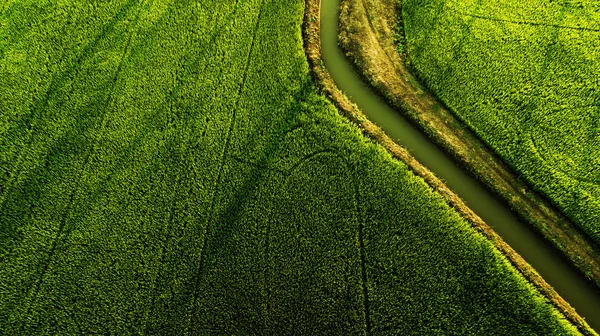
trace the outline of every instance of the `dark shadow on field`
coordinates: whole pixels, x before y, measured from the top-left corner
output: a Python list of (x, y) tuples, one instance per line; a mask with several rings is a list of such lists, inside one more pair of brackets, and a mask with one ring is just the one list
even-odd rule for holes
[[(28, 223), (24, 219), (36, 214), (36, 207), (40, 207), (40, 197), (49, 186), (55, 186), (68, 177), (63, 175), (69, 172), (77, 158), (93, 155), (90, 146), (80, 146), (90, 140), (84, 137), (99, 123), (98, 113), (105, 112), (109, 94), (114, 88), (114, 82), (107, 81), (101, 84), (93, 83), (95, 91), (102, 94), (93, 97), (80, 108), (70, 111), (74, 127), (59, 135), (50, 145), (42, 164), (38, 165), (28, 176), (22, 186), (16, 187), (11, 192), (7, 190), (7, 199), (0, 207), (0, 213), (3, 219), (0, 237), (3, 253), (0, 260), (4, 262), (24, 237), (21, 226)], [(24, 287), (17, 292), (28, 293), (41, 285), (41, 281), (51, 262), (52, 256), (85, 216), (85, 211), (75, 212), (67, 219), (70, 210), (75, 207), (84, 207), (97, 201), (108, 192), (107, 187), (116, 173), (122, 170), (138, 148), (153, 134), (152, 129), (160, 129), (161, 125), (156, 122), (172, 102), (169, 98), (170, 92), (165, 92), (165, 103), (152, 114), (145, 118), (142, 130), (112, 164), (107, 175), (95, 186), (95, 190), (86, 190), (86, 204), (74, 204), (58, 212), (58, 217), (64, 218), (65, 223), (61, 234), (57, 236), (41, 266), (29, 267), (31, 274), (20, 285)], [(133, 6), (134, 0), (130, 0), (91, 43), (84, 48), (82, 53), (67, 71), (54, 77), (49, 89), (45, 94), (45, 99), (38, 102), (28, 120), (45, 111), (51, 100), (58, 102), (55, 109), (60, 110), (64, 97), (72, 94), (78, 80), (77, 75), (88, 61), (94, 57), (97, 47), (112, 34), (114, 29)], [(161, 31), (161, 24), (168, 16), (173, 14), (173, 10), (165, 12), (146, 35), (150, 39)], [(14, 311), (15, 307), (30, 295), (26, 294), (25, 298), (17, 297), (5, 304), (8, 311)], [(68, 203), (74, 202), (76, 190), (81, 187), (74, 181), (67, 181), (71, 190)], [(131, 50), (130, 57), (143, 56), (144, 44), (138, 44)], [(235, 9), (211, 36), (211, 44), (235, 12)], [(195, 65), (208, 55), (206, 51), (196, 56), (194, 60)], [(160, 163), (158, 162), (146, 168), (147, 173), (151, 174)], [(177, 82), (176, 89), (185, 81), (190, 79), (189, 73)], [(200, 116), (190, 113), (180, 123), (185, 123), (191, 118)], [(45, 253), (41, 252), (37, 258), (44, 258)], [(193, 1), (187, 2), (192, 7)]]
[[(285, 144), (290, 134), (301, 130), (306, 126), (296, 122), (296, 116), (300, 112), (304, 98), (312, 89), (307, 81), (296, 96), (288, 114), (276, 121), (273, 128), (277, 131), (268, 136), (266, 148), (258, 160), (248, 161), (234, 155), (226, 158), (227, 166), (225, 178), (217, 196), (220, 202), (227, 202), (224, 209), (220, 211), (206, 237), (207, 241), (206, 250), (202, 252), (207, 256), (196, 279), (199, 303), (192, 319), (191, 327), (202, 326), (202, 330), (192, 329), (191, 334), (225, 329), (232, 333), (238, 333), (242, 331), (270, 330), (277, 332), (278, 328), (277, 323), (270, 316), (272, 300), (271, 293), (272, 272), (270, 264), (273, 257), (270, 244), (272, 238), (271, 225), (273, 212), (279, 211), (274, 203), (267, 205), (266, 209), (260, 208), (262, 216), (268, 216), (254, 226), (248, 227), (244, 219), (253, 217), (252, 213), (264, 204), (265, 198), (272, 202), (277, 199), (277, 195), (287, 179), (304, 164), (320, 154), (327, 155), (332, 153), (331, 149), (318, 150), (296, 158), (291, 168), (283, 170), (277, 167), (277, 162), (281, 159), (287, 160), (292, 153), (286, 152)], [(252, 251), (257, 251), (258, 265), (264, 265), (251, 274), (245, 272), (243, 256), (236, 253), (240, 233), (249, 233), (255, 239), (260, 236), (263, 241), (261, 244), (250, 242)], [(223, 274), (238, 274), (243, 278), (254, 275), (252, 284), (236, 282), (237, 278)], [(221, 314), (219, 307), (225, 307), (227, 311), (246, 312), (243, 314), (236, 314), (233, 320)], [(245, 170), (242, 181), (229, 180), (240, 169)], [(228, 262), (221, 259), (224, 255), (232, 259), (233, 264), (227, 264), (234, 269), (216, 266)], [(223, 190), (231, 191), (232, 195), (225, 195)], [(239, 286), (252, 286), (241, 290)], [(314, 321), (320, 320), (315, 316)]]
[[(50, 147), (44, 159), (44, 165), (38, 167), (30, 173), (23, 187), (16, 189), (16, 194), (11, 193), (8, 197), (16, 207), (12, 210), (23, 211), (17, 215), (9, 217), (6, 202), (3, 203), (0, 213), (4, 219), (14, 217), (17, 221), (23, 217), (25, 211), (21, 203), (30, 198), (29, 204), (33, 207), (36, 199), (47, 185), (57, 185), (57, 175), (54, 170), (60, 171), (62, 167), (57, 167), (56, 163), (70, 163), (70, 157), (61, 160), (59, 156), (77, 156), (77, 154), (85, 154), (85, 150), (81, 149), (79, 144), (87, 142), (84, 136), (97, 124), (93, 119), (98, 117), (89, 112), (107, 109), (95, 109), (108, 98), (102, 95), (95, 97), (82, 108), (77, 110), (76, 114), (71, 113), (74, 117), (76, 127), (68, 130), (57, 138)], [(145, 119), (142, 131), (122, 153), (119, 158), (115, 161), (109, 174), (99, 186), (98, 191), (91, 194), (98, 194), (104, 191), (104, 187), (118, 169), (123, 169), (123, 164), (128, 161), (137, 148), (151, 135), (150, 131), (154, 129), (164, 130), (164, 126), (156, 122), (172, 102), (169, 98), (169, 93), (165, 93), (166, 100), (162, 107), (158, 108), (150, 117)], [(121, 15), (119, 15), (110, 22), (96, 39), (85, 48), (83, 53), (68, 71), (54, 78), (50, 90), (46, 93), (46, 97), (35, 110), (45, 108), (54, 91), (58, 91), (58, 86), (71, 88), (67, 95), (71, 94), (74, 87), (70, 82), (75, 82), (76, 76), (69, 76), (71, 72), (76, 72), (86, 60), (93, 56), (95, 46), (106, 36), (108, 30), (113, 29)], [(4, 226), (0, 232), (0, 241), (2, 241), (12, 233), (17, 233), (17, 227), (9, 227), (7, 222), (3, 222)], [(111, 83), (105, 83), (95, 91), (101, 92), (110, 91)], [(188, 122), (192, 117), (201, 117), (190, 114), (185, 114), (180, 123)], [(189, 73), (177, 83), (173, 91), (176, 91), (189, 76)], [(202, 59), (206, 57), (206, 52), (195, 57), (194, 66)], [(212, 35), (211, 44), (224, 25), (223, 25)], [(158, 24), (152, 32), (156, 33), (160, 30)], [(129, 8), (131, 3), (135, 0), (130, 0), (125, 7)], [(142, 49), (145, 45), (135, 46)], [(164, 14), (161, 19), (168, 15)]]
[[(40, 270), (37, 279), (31, 280), (38, 272), (34, 272), (25, 283), (30, 282), (24, 292), (26, 300), (31, 296), (31, 300), (20, 307), (25, 311), (24, 315), (28, 316), (38, 291), (57, 249), (60, 241), (64, 235), (64, 230), (71, 214), (83, 174), (87, 170), (89, 161), (95, 149), (97, 141), (95, 137), (85, 138), (88, 131), (98, 124), (104, 127), (104, 119), (115, 91), (115, 87), (121, 72), (124, 60), (128, 53), (132, 36), (130, 32), (124, 46), (116, 45), (121, 55), (115, 70), (104, 78), (99, 78), (101, 84), (99, 94), (88, 96), (90, 99), (81, 106), (73, 106), (78, 111), (72, 123), (78, 127), (68, 130), (59, 137), (59, 141), (51, 146), (51, 150), (46, 157), (44, 165), (47, 171), (41, 172), (39, 176), (46, 176), (50, 174), (58, 177), (57, 183), (50, 184), (55, 187), (64, 185), (61, 181), (66, 181), (69, 191), (59, 195), (67, 198), (64, 209), (56, 209), (60, 216), (48, 219), (50, 224), (55, 226), (58, 220), (58, 227), (51, 242), (47, 255), (41, 262), (41, 266), (35, 268)], [(79, 67), (73, 67), (72, 70), (77, 70), (77, 76), (73, 76), (71, 84), (67, 79), (59, 85), (69, 87), (65, 96), (66, 100), (60, 100), (56, 110), (63, 110), (64, 108), (60, 103), (69, 101), (69, 97), (73, 95), (75, 88), (81, 88), (88, 92), (94, 92), (99, 80), (92, 76), (92, 89), (85, 90), (89, 84), (87, 76), (81, 76), (80, 72), (86, 73), (85, 62), (94, 50), (96, 45), (102, 43), (105, 37), (109, 45), (114, 40), (110, 39), (109, 29), (105, 29), (100, 36), (90, 44), (90, 48), (84, 50), (83, 59), (76, 63)], [(42, 104), (37, 106), (33, 112), (41, 112), (48, 104), (52, 91), (50, 88)], [(36, 189), (49, 184), (33, 183), (27, 187)], [(36, 194), (34, 190), (31, 212), (38, 195), (44, 192), (40, 189)], [(141, 9), (139, 8), (132, 23), (136, 28)], [(61, 175), (69, 173), (78, 177), (61, 179)], [(50, 161), (66, 164), (63, 171), (60, 165), (49, 165)], [(115, 28), (119, 20), (113, 19), (108, 27)], [(30, 121), (26, 118), (28, 130), (32, 128)], [(24, 320), (20, 328), (21, 332), (26, 328)], [(58, 87), (57, 91), (60, 95), (62, 87)], [(25, 191), (28, 196), (33, 193)], [(100, 137), (104, 130), (100, 130)], [(127, 10), (123, 15), (128, 15)], [(83, 78), (79, 84), (79, 78)], [(79, 164), (78, 168), (74, 163)], [(74, 168), (76, 172), (71, 172)]]
[[(74, 82), (77, 73), (82, 67), (83, 63), (87, 60), (97, 51), (96, 48), (102, 41), (106, 39), (109, 33), (114, 31), (116, 25), (124, 19), (133, 7), (133, 3), (138, 0), (129, 0), (107, 24), (103, 26), (99, 34), (94, 37), (82, 50), (73, 63), (62, 72), (53, 76), (47, 90), (42, 95), (42, 99), (36, 99), (34, 104), (27, 114), (20, 119), (15, 121), (7, 133), (3, 138), (8, 138), (15, 137), (22, 130), (26, 130), (26, 141), (25, 146), (29, 145), (33, 142), (34, 132), (34, 122), (43, 117), (42, 115), (48, 108), (52, 98), (58, 99), (59, 103), (61, 101), (59, 97), (63, 93), (59, 91), (66, 87), (71, 87), (67, 91), (66, 96), (72, 95), (75, 87), (71, 82)], [(6, 191), (7, 195), (14, 187), (13, 183), (20, 173), (13, 173), (9, 175), (15, 176), (7, 183)]]
[[(93, 58), (95, 54), (99, 51), (97, 47), (113, 33), (117, 24), (121, 22), (133, 7), (133, 3), (140, 0), (128, 0), (115, 17), (104, 26), (99, 34), (89, 43), (83, 49), (76, 59), (65, 71), (52, 77), (51, 83), (44, 95), (43, 99), (38, 100), (28, 114), (13, 127), (17, 130), (25, 126), (28, 130), (29, 146), (33, 140), (33, 122), (42, 117), (41, 114), (47, 110), (51, 101), (56, 101), (57, 106), (53, 107), (54, 110), (62, 110), (65, 98), (72, 95), (76, 86), (77, 76), (87, 61)], [(156, 21), (151, 30), (149, 30), (144, 39), (146, 43), (137, 45), (130, 52), (130, 59), (136, 52), (140, 58), (144, 55), (144, 50), (150, 46), (149, 40), (153, 40), (164, 27), (166, 20), (174, 14), (175, 9), (171, 5)], [(85, 108), (79, 109), (77, 114), (70, 113), (76, 121), (74, 125), (79, 127), (66, 131), (77, 134), (85, 134), (94, 124), (83, 127), (79, 121), (94, 115), (88, 112), (96, 111), (93, 107), (99, 106), (99, 102), (104, 98), (100, 97), (89, 103)], [(185, 80), (189, 80), (192, 75), (199, 75), (202, 71), (195, 72), (200, 61), (206, 59), (208, 49), (203, 49), (201, 53), (192, 58), (190, 64), (182, 64), (182, 68), (186, 70), (173, 89), (175, 93)], [(237, 6), (237, 1), (236, 6), (226, 19), (224, 23), (217, 27), (206, 44), (212, 46), (217, 37), (236, 12)], [(59, 152), (62, 145), (59, 140), (69, 135), (61, 134), (46, 155), (46, 162), (50, 160), (53, 153)], [(166, 101), (162, 108), (157, 109), (157, 116), (167, 105), (173, 102), (169, 100), (171, 92), (165, 92)], [(4, 187), (5, 195), (9, 194), (13, 189), (18, 188), (9, 181)], [(95, 91), (102, 92), (112, 91), (107, 89), (111, 86), (107, 83)], [(148, 124), (144, 131), (148, 130), (152, 127), (160, 127), (160, 125)], [(195, 4), (191, 1), (187, 1), (188, 7)], [(37, 169), (36, 173), (44, 170), (47, 168)], [(147, 136), (143, 132), (140, 137)], [(14, 179), (18, 175), (13, 173)], [(6, 138), (11, 137), (9, 132)], [(29, 176), (38, 176), (33, 173)], [(4, 207), (4, 201), (0, 206)], [(5, 232), (3, 229), (0, 233)]]
[[(80, 150), (76, 140), (69, 144), (69, 138), (84, 135), (95, 123), (89, 124), (80, 120), (88, 121), (93, 115), (94, 107), (99, 105), (106, 97), (95, 97), (74, 115), (75, 123), (78, 127), (60, 135), (50, 148), (45, 158), (45, 165), (34, 170), (25, 181), (30, 182), (19, 188), (10, 181), (5, 188), (5, 197), (0, 205), (0, 213), (2, 218), (10, 218), (6, 204), (9, 199), (17, 203), (16, 209), (20, 208), (19, 202), (28, 198), (24, 195), (33, 195), (35, 201), (37, 194), (35, 189), (28, 192), (27, 188), (34, 188), (39, 189), (44, 184), (48, 185), (55, 182), (41, 178), (49, 174), (53, 162), (60, 162), (54, 157), (63, 152), (70, 152), (74, 150)], [(71, 87), (67, 91), (66, 96), (72, 95), (75, 86), (72, 82), (76, 81), (75, 74), (82, 66), (85, 61), (95, 52), (95, 48), (130, 10), (134, 0), (129, 0), (121, 9), (118, 15), (112, 19), (92, 41), (86, 46), (73, 64), (64, 72), (53, 77), (51, 84), (45, 94), (43, 99), (39, 100), (21, 122), (16, 122), (14, 127), (18, 130), (24, 128), (28, 129), (28, 145), (33, 141), (32, 122), (46, 109), (53, 95), (58, 97), (61, 93), (60, 88)], [(4, 241), (10, 232), (15, 232), (18, 227), (11, 227), (4, 221), (0, 231), (0, 241)], [(100, 92), (106, 92), (109, 87), (108, 82), (100, 87)], [(22, 172), (12, 173), (14, 181)], [(17, 193), (16, 198), (12, 192), (16, 189)], [(7, 133), (6, 138), (11, 137), (11, 133)], [(24, 217), (20, 216), (15, 216), (17, 220)], [(33, 208), (33, 201), (28, 202)], [(61, 98), (55, 98), (60, 102)], [(23, 167), (15, 167), (18, 169)]]
[[(286, 135), (302, 126), (295, 121), (300, 104), (310, 84), (305, 83), (301, 92), (297, 94), (293, 104), (288, 110), (289, 112), (280, 119), (274, 122), (276, 132), (271, 134), (267, 141), (267, 145), (263, 155), (256, 162), (242, 162), (234, 155), (225, 159), (225, 165), (229, 161), (237, 162), (242, 167), (246, 167), (243, 181), (234, 191), (233, 196), (229, 197), (230, 201), (220, 215), (214, 219), (213, 229), (203, 238), (208, 240), (206, 247), (209, 251), (202, 251), (202, 253), (210, 256), (227, 254), (223, 253), (230, 246), (227, 242), (232, 240), (232, 235), (236, 232), (230, 225), (239, 223), (247, 207), (254, 200), (260, 197), (261, 187), (266, 186), (273, 175), (281, 175), (282, 172), (272, 167), (278, 156), (281, 144)], [(253, 326), (247, 330), (265, 330), (266, 322), (262, 316), (250, 318), (237, 317), (235, 324)], [(192, 280), (190, 284), (200, 284), (193, 291), (200, 293), (205, 273), (210, 270), (211, 258), (207, 257), (205, 261), (208, 265), (199, 265), (203, 272), (196, 274), (196, 278)], [(224, 326), (218, 324), (221, 321), (213, 321), (210, 317), (207, 321), (201, 321), (209, 324), (218, 323), (206, 328), (216, 330)], [(192, 316), (192, 326), (203, 324), (193, 320), (198, 316)], [(229, 303), (234, 305), (239, 302), (234, 296)], [(215, 198), (221, 196), (221, 190), (216, 190)], [(228, 164), (230, 169), (234, 165)], [(199, 293), (198, 298), (203, 297)]]

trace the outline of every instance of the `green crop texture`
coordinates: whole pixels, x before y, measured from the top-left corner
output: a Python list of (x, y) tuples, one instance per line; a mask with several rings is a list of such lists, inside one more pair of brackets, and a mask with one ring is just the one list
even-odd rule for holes
[(493, 247), (424, 183), (382, 149), (362, 136), (313, 86), (302, 46), (301, 27), (304, 5), (302, 0), (193, 1), (179, 0), (60, 1), (16, 0), (0, 4), (0, 335), (131, 334), (267, 335), (496, 334), (568, 334), (576, 332)]
[(403, 17), (407, 41), (407, 50), (411, 63), (430, 89), (504, 159), (529, 181), (552, 200), (577, 224), (600, 243), (600, 59), (600, 5), (597, 1), (499, 0), (405, 0), (403, 6)]

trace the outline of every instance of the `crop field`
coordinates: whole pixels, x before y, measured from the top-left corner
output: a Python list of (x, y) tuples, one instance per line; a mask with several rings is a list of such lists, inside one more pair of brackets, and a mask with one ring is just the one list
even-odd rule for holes
[(277, 335), (492, 334), (577, 334), (576, 330), (510, 265), (508, 261), (406, 166), (364, 137), (317, 91), (310, 76), (300, 37), (304, 2), (267, 0), (227, 1), (147, 0), (75, 1), (8, 0), (0, 4), (0, 335), (110, 334)]
[(561, 208), (563, 212), (596, 241), (600, 242), (600, 79), (600, 4), (594, 1), (496, 0), (490, 1), (468, 0), (405, 0), (403, 4), (403, 17), (407, 43), (407, 51), (411, 64), (430, 89), (504, 159), (523, 176)]

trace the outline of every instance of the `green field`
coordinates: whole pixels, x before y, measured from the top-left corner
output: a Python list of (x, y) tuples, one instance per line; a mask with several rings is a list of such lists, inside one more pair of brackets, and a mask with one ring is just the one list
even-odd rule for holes
[(301, 0), (196, 1), (152, 0), (68, 1), (11, 0), (0, 6), (0, 335), (77, 334), (326, 335), (441, 334), (565, 335), (577, 333), (486, 239), (480, 235), (423, 182), (381, 148), (367, 140), (314, 88), (302, 46), (301, 27), (304, 4)]
[(407, 41), (407, 51), (411, 64), (430, 89), (504, 159), (529, 181), (553, 201), (596, 242), (600, 242), (600, 85), (598, 81), (600, 70), (600, 4), (594, 1), (500, 0), (486, 1), (472, 0), (404, 0), (402, 13)]

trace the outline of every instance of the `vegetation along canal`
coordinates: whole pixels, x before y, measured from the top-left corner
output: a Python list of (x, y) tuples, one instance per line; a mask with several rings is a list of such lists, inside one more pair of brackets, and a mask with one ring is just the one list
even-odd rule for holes
[(337, 30), (339, 13), (339, 0), (321, 0), (321, 36), (322, 54), (325, 66), (335, 81), (337, 86), (361, 109), (364, 114), (383, 129), (394, 139), (409, 150), (413, 156), (442, 179), (485, 221), (510, 245), (529, 262), (560, 295), (576, 309), (596, 331), (600, 331), (600, 292), (593, 287), (576, 268), (569, 263), (564, 257), (540, 236), (531, 230), (527, 223), (522, 221), (506, 206), (477, 181), (455, 164), (449, 155), (442, 151), (417, 129), (402, 118), (400, 114), (383, 102), (373, 90), (361, 80), (338, 46)]

